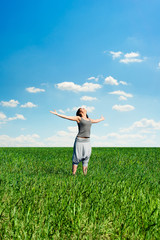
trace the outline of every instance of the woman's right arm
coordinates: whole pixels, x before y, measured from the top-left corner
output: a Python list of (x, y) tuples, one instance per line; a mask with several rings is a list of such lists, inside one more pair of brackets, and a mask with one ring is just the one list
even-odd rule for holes
[(66, 119), (79, 122), (80, 121), (80, 117), (78, 116), (68, 116), (60, 114), (57, 113), (56, 110), (52, 111), (49, 112), (60, 117)]

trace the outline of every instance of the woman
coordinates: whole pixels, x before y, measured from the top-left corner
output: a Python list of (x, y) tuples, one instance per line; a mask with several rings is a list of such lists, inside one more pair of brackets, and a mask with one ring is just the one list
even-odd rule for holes
[(78, 164), (82, 161), (84, 175), (88, 174), (87, 173), (88, 164), (90, 157), (91, 153), (90, 136), (90, 130), (92, 123), (97, 123), (104, 120), (104, 118), (102, 115), (100, 119), (98, 119), (94, 120), (89, 118), (87, 114), (87, 112), (85, 108), (79, 108), (77, 111), (76, 116), (67, 116), (60, 114), (59, 114), (55, 111), (50, 111), (51, 113), (63, 118), (77, 122), (79, 131), (76, 137), (74, 145), (74, 148), (72, 160), (72, 169), (73, 175), (75, 175), (77, 170)]

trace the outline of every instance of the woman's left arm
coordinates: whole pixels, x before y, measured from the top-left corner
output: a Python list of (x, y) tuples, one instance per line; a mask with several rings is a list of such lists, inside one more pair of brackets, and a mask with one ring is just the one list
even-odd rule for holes
[(104, 120), (104, 117), (102, 115), (100, 119), (90, 119), (92, 123), (96, 123), (100, 122)]

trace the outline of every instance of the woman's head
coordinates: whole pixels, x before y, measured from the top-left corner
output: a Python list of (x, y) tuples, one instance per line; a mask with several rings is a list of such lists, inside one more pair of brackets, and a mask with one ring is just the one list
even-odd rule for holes
[(87, 111), (85, 108), (79, 108), (76, 113), (76, 116), (80, 116), (81, 117), (85, 115), (86, 115), (87, 119), (88, 118)]

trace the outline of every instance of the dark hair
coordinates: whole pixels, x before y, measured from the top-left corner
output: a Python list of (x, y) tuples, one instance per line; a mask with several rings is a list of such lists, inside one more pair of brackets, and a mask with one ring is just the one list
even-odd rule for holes
[[(81, 108), (79, 108), (76, 113), (76, 117), (77, 116), (83, 117), (82, 116), (80, 112)], [(87, 114), (86, 113), (86, 117), (89, 118)]]

